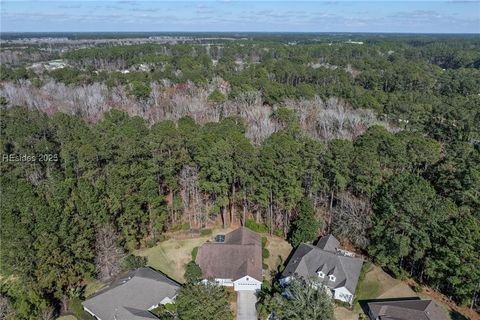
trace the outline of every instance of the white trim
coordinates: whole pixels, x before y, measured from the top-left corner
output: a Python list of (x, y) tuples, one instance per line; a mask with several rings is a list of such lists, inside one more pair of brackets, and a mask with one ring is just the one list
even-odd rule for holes
[(334, 295), (334, 299), (349, 303), (351, 304), (353, 300), (353, 296), (354, 296), (349, 290), (344, 287), (340, 287), (340, 288), (333, 289)]
[(101, 318), (97, 317), (94, 313), (84, 306), (83, 305), (83, 309), (88, 313), (94, 317), (99, 320), (103, 320)]
[(248, 291), (256, 291), (261, 289), (261, 286), (262, 282), (248, 275), (234, 281), (234, 290), (237, 291), (247, 290)]

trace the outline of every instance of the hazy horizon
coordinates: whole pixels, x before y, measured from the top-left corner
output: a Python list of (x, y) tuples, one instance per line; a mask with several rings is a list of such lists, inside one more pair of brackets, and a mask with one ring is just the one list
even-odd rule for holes
[(118, 1), (114, 0), (100, 1), (41, 1), (24, 0), (17, 1), (1, 0), (1, 33), (42, 32), (181, 32), (272, 33), (387, 33), (418, 34), (476, 34), (480, 32), (480, 2), (475, 0), (427, 1), (240, 1)]

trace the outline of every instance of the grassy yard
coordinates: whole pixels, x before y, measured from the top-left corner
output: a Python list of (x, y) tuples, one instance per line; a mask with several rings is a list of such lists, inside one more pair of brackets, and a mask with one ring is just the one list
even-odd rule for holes
[(357, 300), (359, 301), (354, 307), (354, 312), (358, 314), (362, 309), (362, 301), (367, 300), (377, 299), (400, 298), (415, 297), (419, 296), (405, 283), (392, 277), (377, 266), (372, 264), (372, 265), (365, 275), (365, 278), (358, 284), (357, 291)]
[(403, 297), (417, 297), (418, 295), (406, 284), (400, 280), (395, 279), (386, 273), (378, 266), (372, 265), (365, 275), (364, 279), (357, 284), (357, 300), (361, 302), (358, 303), (350, 310), (343, 307), (337, 307), (335, 310), (336, 319), (343, 319), (347, 320), (354, 319), (358, 319), (358, 315), (363, 312), (361, 304), (363, 300), (381, 299)]
[(386, 273), (378, 266), (372, 265), (365, 275), (365, 279), (358, 284), (357, 293), (357, 300), (383, 299), (401, 297), (416, 297), (417, 295), (408, 285), (403, 282), (392, 277)]
[[(365, 275), (364, 279), (357, 284), (357, 303), (352, 310), (342, 307), (336, 307), (335, 312), (336, 319), (341, 320), (356, 320), (363, 311), (362, 310), (363, 301), (368, 300), (378, 299), (401, 298), (418, 297), (422, 299), (431, 299), (433, 297), (416, 293), (404, 282), (394, 278), (385, 272), (378, 266), (372, 265)], [(447, 314), (449, 313), (449, 309), (450, 308), (436, 299), (434, 300), (445, 309)], [(450, 315), (453, 319), (465, 319), (458, 314), (454, 315), (452, 312)]]
[(162, 272), (173, 279), (181, 283), (184, 282), (185, 265), (191, 260), (191, 253), (193, 248), (201, 246), (204, 243), (209, 240), (213, 240), (215, 235), (228, 233), (232, 230), (227, 228), (228, 229), (214, 229), (211, 236), (201, 236), (183, 240), (169, 239), (160, 243), (155, 247), (138, 250), (133, 254), (147, 257), (147, 265)]
[(106, 286), (107, 285), (99, 280), (93, 279), (86, 281), (85, 293), (84, 294), (87, 299), (89, 297), (98, 291)]
[(278, 270), (278, 266), (284, 263), (290, 254), (292, 250), (292, 246), (288, 242), (283, 239), (279, 237), (274, 236), (262, 235), (267, 237), (268, 243), (266, 247), (270, 251), (270, 256), (264, 261), (269, 267), (269, 268), (265, 275), (266, 278), (269, 279), (271, 278), (271, 272), (274, 272)]
[[(194, 247), (198, 247), (209, 240), (213, 240), (216, 234), (224, 234), (233, 230), (228, 228), (226, 229), (214, 229), (211, 236), (199, 236), (187, 239), (169, 239), (160, 243), (155, 247), (138, 250), (133, 254), (147, 257), (147, 264), (155, 269), (160, 271), (175, 280), (182, 283), (184, 282), (185, 265), (191, 260), (191, 253)], [(279, 237), (262, 234), (262, 236), (266, 236), (268, 240), (267, 248), (271, 254), (264, 262), (270, 267), (265, 276), (270, 279), (270, 271), (275, 271), (288, 257), (292, 249), (289, 243)]]

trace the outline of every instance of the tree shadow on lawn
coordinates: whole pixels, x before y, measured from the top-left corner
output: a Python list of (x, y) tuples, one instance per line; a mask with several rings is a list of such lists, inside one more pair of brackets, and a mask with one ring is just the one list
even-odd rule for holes
[(456, 311), (454, 310), (450, 310), (449, 315), (451, 319), (456, 320), (470, 320)]

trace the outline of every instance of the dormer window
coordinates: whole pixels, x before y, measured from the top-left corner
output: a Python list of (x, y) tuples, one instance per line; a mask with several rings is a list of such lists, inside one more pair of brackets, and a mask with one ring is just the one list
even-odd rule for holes
[(329, 275), (329, 280), (333, 282), (337, 281), (336, 280), (336, 277), (333, 275)]
[(325, 275), (322, 271), (318, 271), (317, 273), (319, 278), (324, 278), (325, 276)]

